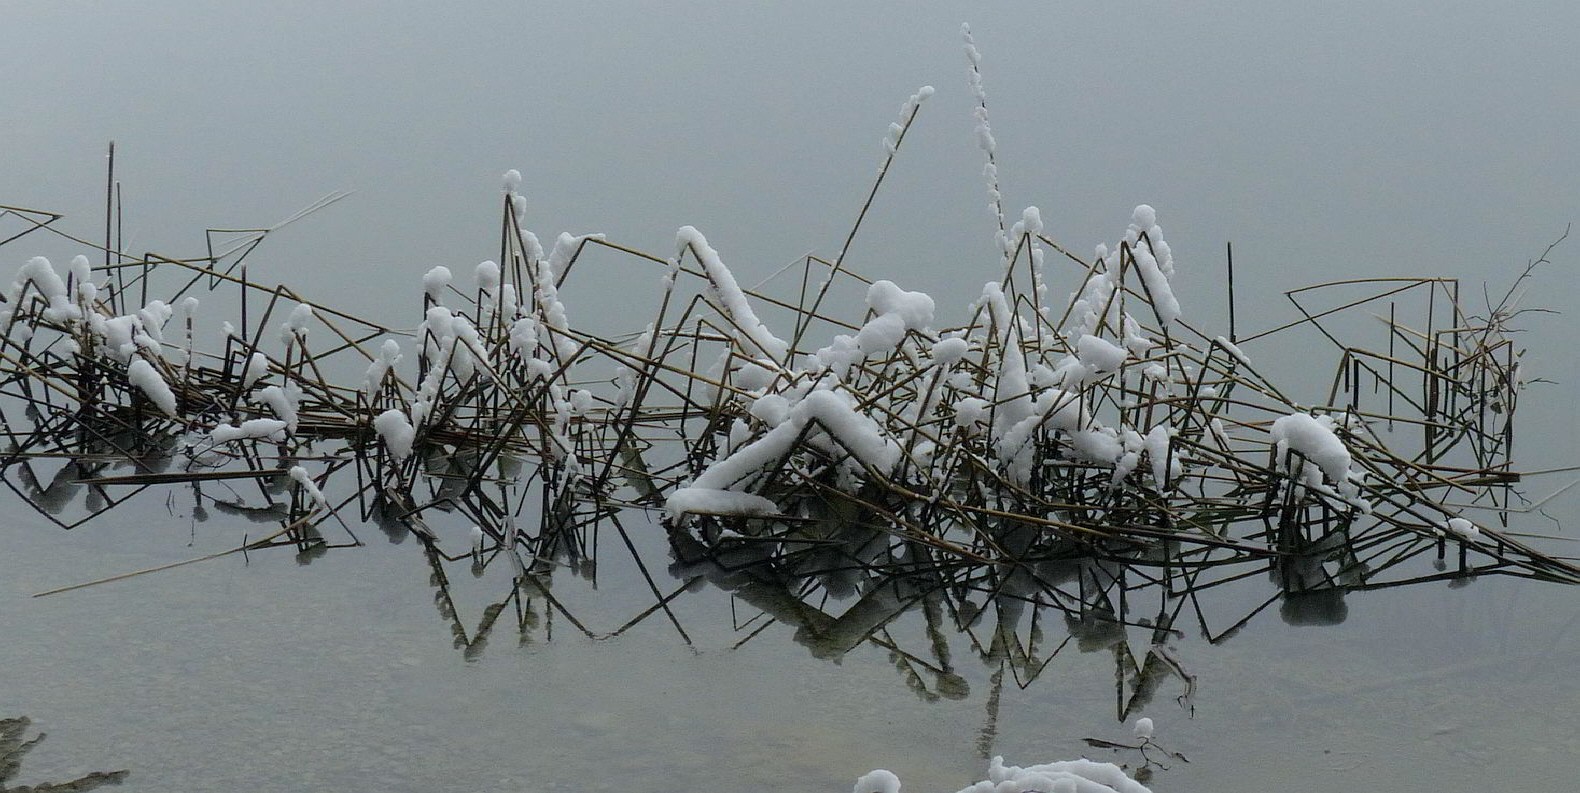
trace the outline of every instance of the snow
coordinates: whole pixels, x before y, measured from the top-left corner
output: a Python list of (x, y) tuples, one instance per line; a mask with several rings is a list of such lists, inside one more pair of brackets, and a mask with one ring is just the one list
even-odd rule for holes
[(975, 397), (967, 397), (959, 400), (955, 405), (955, 422), (958, 427), (968, 430), (973, 430), (985, 422), (991, 404), (983, 399)]
[(284, 388), (277, 386), (269, 386), (259, 391), (254, 399), (268, 406), (285, 425), (286, 433), (296, 435), (299, 418), (298, 409), (302, 393), (299, 387), (293, 383), (288, 383)]
[(251, 355), (242, 373), (242, 387), (244, 391), (250, 389), (260, 380), (268, 375), (269, 365), (267, 357), (262, 352), (256, 352)]
[(678, 489), (667, 499), (665, 506), (671, 516), (677, 518), (691, 514), (731, 515), (740, 516), (766, 516), (778, 514), (779, 508), (770, 500), (758, 495), (728, 490), (692, 486)]
[(423, 276), (423, 284), (426, 295), (435, 301), (439, 300), (444, 290), (450, 283), (452, 279), (451, 270), (441, 265), (432, 268)]
[(1078, 339), (1076, 347), (1078, 359), (1093, 373), (1116, 371), (1123, 363), (1128, 355), (1124, 348), (1097, 336), (1086, 334)]
[(260, 418), (245, 421), (238, 425), (219, 425), (209, 432), (210, 440), (217, 445), (239, 440), (262, 440), (283, 441), (285, 437), (286, 423), (281, 420)]
[[(731, 489), (748, 477), (774, 464), (791, 452), (807, 425), (815, 421), (827, 434), (809, 433), (807, 441), (832, 453), (847, 451), (858, 462), (886, 474), (899, 463), (901, 449), (870, 416), (857, 412), (845, 393), (817, 389), (790, 407), (782, 422), (708, 467), (687, 487), (676, 491), (666, 506), (673, 515), (689, 512), (687, 499), (708, 498), (687, 493), (694, 492), (740, 492)], [(746, 499), (731, 503), (737, 509), (755, 509), (771, 502)], [(773, 413), (775, 403), (765, 403), (764, 414)], [(682, 501), (674, 502), (675, 496), (682, 494)]]
[(1151, 462), (1153, 476), (1157, 489), (1161, 491), (1166, 489), (1169, 482), (1177, 478), (1180, 472), (1178, 462), (1170, 455), (1171, 433), (1169, 426), (1160, 424), (1154, 427), (1144, 439), (1144, 446)]
[(895, 153), (907, 128), (914, 118), (921, 104), (934, 94), (933, 86), (922, 86), (918, 91), (911, 95), (901, 109), (899, 120), (890, 124), (886, 133), (884, 141), (885, 150), (888, 156), (892, 157)]
[[(1166, 328), (1180, 316), (1180, 306), (1172, 291), (1170, 280), (1174, 272), (1170, 247), (1162, 239), (1161, 230), (1156, 223), (1156, 211), (1151, 207), (1144, 204), (1137, 207), (1133, 214), (1133, 222), (1126, 239), (1132, 244), (1131, 250), (1159, 321)], [(1139, 240), (1142, 233), (1146, 234), (1146, 241)]]
[(398, 409), (390, 409), (375, 417), (373, 425), (386, 447), (397, 461), (403, 460), (411, 454), (415, 435), (415, 429), (405, 413)]
[(683, 252), (689, 248), (704, 268), (710, 287), (710, 292), (723, 312), (739, 329), (737, 342), (749, 342), (757, 349), (748, 351), (755, 357), (760, 354), (776, 361), (786, 359), (789, 345), (771, 332), (754, 313), (744, 292), (739, 286), (731, 271), (724, 265), (718, 254), (696, 228), (688, 225), (677, 230), (677, 246)]
[(329, 509), (329, 505), (323, 494), (306, 469), (300, 465), (291, 467), (288, 472), (290, 478), (294, 480), (307, 496), (315, 503), (318, 508)]
[(896, 349), (905, 338), (906, 328), (904, 320), (897, 314), (881, 314), (863, 325), (854, 338), (855, 347), (864, 356), (871, 357), (876, 354), (888, 353)]
[(1250, 360), (1238, 346), (1223, 336), (1219, 336), (1214, 338), (1214, 343), (1226, 351), (1240, 363), (1247, 366), (1251, 365)]
[(932, 363), (937, 366), (947, 367), (961, 360), (969, 350), (969, 344), (964, 338), (951, 338), (941, 340), (934, 344), (931, 349)]
[(141, 390), (143, 394), (166, 414), (173, 417), (179, 417), (176, 396), (169, 386), (152, 364), (141, 358), (136, 358), (129, 363), (127, 370), (127, 378), (129, 383)]
[(471, 548), (474, 555), (481, 554), (483, 549), (485, 538), (485, 532), (479, 525), (473, 525), (470, 530)]
[(1282, 466), (1288, 451), (1296, 451), (1305, 457), (1309, 464), (1317, 466), (1328, 481), (1343, 492), (1348, 483), (1351, 455), (1333, 430), (1334, 422), (1331, 416), (1316, 416), (1305, 413), (1295, 413), (1275, 420), (1270, 430), (1272, 440), (1276, 444), (1278, 459)]
[(1154, 723), (1152, 719), (1148, 717), (1141, 717), (1134, 722), (1133, 733), (1136, 738), (1145, 741), (1150, 740), (1154, 733)]
[(1465, 540), (1477, 540), (1481, 538), (1481, 530), (1470, 521), (1460, 517), (1456, 517), (1448, 520), (1445, 525), (1447, 531)]
[(457, 380), (464, 383), (476, 375), (487, 383), (495, 378), (488, 364), (488, 355), (478, 331), (464, 315), (452, 311), (445, 306), (435, 305), (428, 309), (416, 332), (423, 343), (423, 358), (429, 366), (429, 371), (419, 389), (419, 398), (429, 402), (436, 396), (445, 373), (452, 373)]
[[(962, 789), (958, 793), (1151, 793), (1150, 789), (1126, 775), (1123, 769), (1114, 764), (1083, 759), (1042, 764), (1023, 768), (1005, 765), (1002, 758), (995, 756), (990, 763), (987, 779)], [(857, 781), (852, 793), (901, 793), (901, 781), (891, 772), (880, 769), (865, 774)]]
[(776, 427), (788, 420), (790, 413), (790, 403), (785, 397), (778, 394), (766, 394), (753, 402), (749, 409), (750, 414), (770, 427)]
[(66, 284), (55, 271), (46, 257), (38, 256), (32, 258), (21, 267), (7, 297), (7, 302), (13, 307), (18, 305), (29, 284), (47, 304), (41, 316), (48, 321), (62, 321), (81, 318), (81, 313), (69, 298)]
[(474, 277), (479, 287), (487, 292), (497, 289), (500, 283), (501, 275), (500, 265), (491, 260), (485, 260), (477, 265), (474, 271)]
[(502, 176), (503, 189), (507, 193), (513, 194), (517, 192), (522, 182), (522, 175), (518, 169), (508, 169)]
[(570, 263), (571, 257), (586, 237), (579, 237), (561, 232), (550, 255), (537, 261), (536, 267), (529, 267), (532, 278), (533, 306), (539, 317), (540, 329), (540, 344), (552, 350), (562, 362), (570, 360), (576, 353), (578, 345), (569, 335), (570, 327), (566, 310), (558, 295), (557, 284), (558, 277)]
[(307, 325), (314, 315), (312, 306), (305, 304), (298, 304), (293, 310), (281, 327), (280, 339), (289, 351), (295, 344), (304, 343), (308, 330)]
[(869, 772), (859, 778), (855, 784), (852, 793), (900, 793), (901, 783), (897, 776), (888, 770), (880, 769)]
[(393, 339), (386, 339), (382, 344), (377, 358), (371, 362), (365, 374), (362, 392), (371, 396), (377, 395), (388, 372), (402, 360), (399, 343)]
[[(996, 141), (992, 133), (988, 118), (987, 99), (981, 71), (982, 56), (975, 44), (969, 25), (962, 25), (961, 30), (966, 54), (971, 64), (969, 79), (971, 91), (976, 103), (973, 114), (977, 122), (975, 132), (979, 146), (988, 159), (982, 172), (988, 183), (989, 207), (994, 213), (1001, 233), (1005, 226), (1002, 205), (1002, 194), (999, 183), (996, 162)], [(1000, 239), (1000, 244), (1004, 245), (1008, 241)]]
[(924, 293), (904, 290), (891, 281), (881, 280), (875, 282), (869, 287), (866, 298), (867, 305), (880, 316), (896, 315), (907, 330), (923, 330), (933, 322), (935, 310), (935, 302), (932, 297)]

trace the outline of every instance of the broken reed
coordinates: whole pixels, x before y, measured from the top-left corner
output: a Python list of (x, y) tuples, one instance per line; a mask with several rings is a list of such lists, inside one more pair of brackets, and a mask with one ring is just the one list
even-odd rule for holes
[[(454, 340), (432, 326), (422, 332), (416, 381), (391, 368), (370, 390), (335, 382), (325, 372), (352, 372), (376, 358), (373, 343), (401, 333), (248, 277), (246, 258), (272, 229), (211, 233), (208, 256), (188, 259), (120, 254), (92, 271), (105, 285), (89, 310), (106, 318), (133, 315), (158, 277), (170, 306), (188, 295), (233, 299), (239, 322), (214, 354), (168, 341), (133, 355), (153, 365), (177, 397), (177, 415), (163, 415), (128, 378), (126, 365), (105, 354), (86, 321), (52, 317), (37, 284), (22, 283), (0, 342), (0, 414), (8, 444), (3, 464), (37, 480), (32, 468), (42, 457), (74, 461), (73, 480), (100, 492), (169, 482), (256, 481), (264, 497), (292, 463), (310, 465), (317, 489), (342, 494), (339, 502), (319, 506), (288, 485), (279, 533), (251, 547), (287, 542), (302, 550), (325, 542), (319, 526), (332, 519), (357, 543), (342, 513), (356, 505), (358, 521), (388, 510), (432, 542), (424, 512), (496, 491), (517, 493), (479, 507), (475, 518), (492, 540), (514, 554), (575, 502), (661, 510), (667, 496), (766, 428), (750, 411), (757, 395), (801, 387), (817, 374), (798, 369), (815, 331), (855, 333), (865, 323), (818, 312), (830, 287), (872, 284), (841, 260), (803, 259), (796, 301), (744, 289), (750, 300), (793, 316), (796, 342), (774, 361), (734, 310), (694, 245), (667, 259), (596, 238), (576, 239), (555, 272), (522, 229), (519, 200), (503, 206), (499, 283), (467, 292), (452, 286), (423, 298), (424, 311), (446, 302), (475, 328), (482, 352), (461, 372)], [(1459, 549), (1454, 574), (1497, 571), (1573, 582), (1576, 567), (1487, 525), (1477, 539), (1444, 534), (1443, 523), (1471, 504), (1505, 520), (1519, 479), (1510, 460), (1520, 352), (1510, 336), (1510, 298), (1475, 317), (1461, 305), (1457, 281), (1440, 278), (1382, 278), (1324, 284), (1288, 292), (1301, 318), (1240, 343), (1312, 328), (1335, 343), (1340, 360), (1325, 404), (1299, 404), (1258, 372), (1236, 344), (1156, 315), (1132, 246), (1155, 244), (1145, 235), (1121, 248), (1116, 283), (1095, 334), (1121, 339), (1110, 316), (1140, 317), (1158, 346), (1072, 393), (1078, 410), (1121, 427), (1172, 427), (1167, 453), (1182, 469), (1157, 481), (1141, 466), (1116, 482), (1113, 468), (1073, 454), (1068, 434), (1047, 421), (1030, 435), (1036, 461), (1025, 479), (1009, 476), (988, 432), (973, 432), (953, 419), (964, 398), (984, 397), (989, 427), (1015, 394), (1001, 394), (1004, 360), (1047, 364), (1071, 352), (1063, 317), (1041, 308), (1033, 291), (1039, 245), (1057, 253), (1073, 277), (1090, 278), (1106, 265), (1075, 256), (1044, 235), (1026, 233), (1016, 240), (999, 284), (1013, 312), (1014, 333), (980, 305), (967, 325), (940, 332), (910, 329), (894, 350), (853, 360), (836, 387), (903, 447), (899, 464), (887, 472), (863, 463), (815, 417), (778, 461), (729, 485), (778, 504), (775, 516), (696, 515), (692, 530), (790, 538), (816, 523), (855, 523), (890, 539), (891, 550), (917, 546), (974, 565), (1088, 557), (1175, 569), (1217, 568), (1229, 561), (1289, 568), (1312, 548), (1326, 549), (1323, 562), (1282, 582), (1292, 590), (1364, 585), (1407, 559)], [(568, 325), (555, 295), (590, 247), (668, 270), (662, 300), (644, 335), (601, 336)], [(1266, 429), (1274, 418), (1299, 412), (1334, 416), (1372, 510), (1300, 481), (1298, 451), (1280, 459)], [(267, 359), (268, 381), (300, 389), (297, 427), (288, 437), (209, 443), (203, 433), (228, 421), (271, 416), (242, 374), (256, 354)], [(395, 455), (373, 428), (374, 416), (428, 399), (409, 455)], [(1332, 329), (1388, 303), (1386, 353), (1359, 346)], [(295, 304), (314, 307), (313, 331), (279, 350), (269, 332)], [(927, 346), (950, 335), (974, 340), (951, 374), (920, 359)], [(112, 461), (172, 457), (177, 471), (102, 477)], [(542, 339), (533, 358), (512, 354), (512, 319), (531, 316)], [(2, 215), (31, 225), (5, 241), (51, 227), (58, 214), (5, 207)], [(613, 369), (624, 378), (616, 394), (584, 382)], [(1401, 302), (1423, 309), (1419, 330), (1397, 321)], [(1320, 309), (1303, 302), (1346, 290), (1363, 293)], [(592, 397), (570, 416), (565, 405), (580, 390)], [(514, 313), (500, 299), (507, 288), (518, 297)]]

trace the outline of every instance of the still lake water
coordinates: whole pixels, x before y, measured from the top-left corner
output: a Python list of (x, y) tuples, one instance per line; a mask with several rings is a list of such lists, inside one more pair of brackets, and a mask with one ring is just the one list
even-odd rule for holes
[[(918, 697), (884, 648), (868, 642), (835, 660), (820, 658), (779, 623), (733, 650), (759, 623), (733, 629), (754, 611), (708, 583), (671, 601), (690, 646), (666, 619), (651, 617), (617, 638), (594, 641), (547, 611), (519, 634), (509, 613), (479, 652), (457, 649), (419, 543), (361, 526), (366, 548), (336, 550), (301, 565), (289, 549), (256, 552), (35, 600), (32, 592), (221, 550), (248, 528), (217, 516), (193, 530), (188, 493), (150, 493), (70, 533), (51, 526), (11, 499), (8, 552), (0, 559), (2, 712), (31, 715), (52, 738), (26, 762), (22, 782), (66, 779), (93, 770), (132, 769), (128, 790), (842, 790), (871, 767), (889, 767), (916, 790), (952, 790), (980, 777), (983, 747), (1022, 764), (1075, 756), (1085, 737), (1123, 739), (1129, 730), (1117, 720), (1114, 656), (1106, 642), (1065, 648), (1027, 688), (1004, 685), (991, 740), (984, 744), (994, 671), (958, 633), (946, 639), (966, 688), (957, 698)], [(1271, 608), (1217, 647), (1191, 635), (1171, 646), (1197, 683), (1194, 719), (1175, 701), (1182, 684), (1166, 678), (1145, 714), (1158, 721), (1160, 743), (1191, 758), (1152, 780), (1154, 790), (1180, 792), (1300, 790), (1368, 784), (1409, 792), (1496, 787), (1565, 790), (1580, 752), (1580, 683), (1572, 669), (1580, 644), (1572, 589), (1487, 576), (1466, 586), (1435, 584), (1347, 596), (1347, 618), (1337, 626), (1289, 625)], [(653, 602), (627, 552), (605, 547), (594, 582), (565, 569), (555, 575), (549, 591), (595, 634), (613, 631)], [(509, 568), (495, 564), (474, 580), (463, 563), (446, 566), (455, 610), (468, 629), (508, 591)], [(675, 589), (662, 528), (633, 521), (627, 526), (665, 593)], [(925, 645), (917, 608), (896, 621), (885, 636), (899, 646)], [(1261, 582), (1215, 600), (1227, 614), (1267, 596)], [(465, 546), (462, 526), (439, 528), (452, 547)], [(1045, 648), (1062, 641), (1062, 628), (1046, 627)]]
[[(1290, 7), (1084, 4), (1050, 13), (1041, 3), (986, 20), (974, 3), (917, 3), (903, 20), (876, 4), (802, 3), (773, 7), (604, 3), (571, 15), (500, 2), (390, 11), (383, 3), (270, 3), (246, 12), (199, 1), (105, 7), (26, 0), (7, 4), (0, 48), (11, 56), (1, 117), (0, 202), (67, 212), (70, 231), (96, 239), (105, 140), (118, 139), (131, 248), (185, 254), (202, 249), (201, 228), (267, 225), (335, 189), (357, 195), (269, 240), (255, 260), (282, 281), (381, 319), (433, 263), (463, 269), (494, 254), (498, 172), (524, 170), (537, 231), (608, 231), (614, 239), (664, 254), (678, 225), (697, 224), (748, 281), (812, 249), (827, 255), (841, 242), (875, 168), (884, 127), (918, 84), (938, 85), (855, 249), (861, 269), (937, 295), (942, 310), (963, 308), (962, 273), (994, 259), (957, 25), (972, 18), (982, 48), (1009, 211), (1037, 202), (1054, 237), (1080, 251), (1117, 236), (1135, 203), (1153, 202), (1180, 261), (1187, 317), (1219, 314), (1222, 242), (1234, 239), (1247, 325), (1268, 326), (1279, 291), (1331, 277), (1448, 274), (1498, 286), (1577, 216), (1580, 104), (1561, 101), (1580, 81), (1569, 32), (1580, 26), (1580, 6), (1565, 3), (1463, 4), (1430, 16), (1408, 2)], [(193, 530), (189, 499), (156, 492), (68, 533), (6, 496), (0, 574), (0, 717), (26, 715), (51, 737), (26, 758), (22, 784), (129, 767), (127, 790), (843, 790), (873, 766), (896, 770), (912, 790), (953, 790), (980, 777), (994, 671), (957, 635), (949, 638), (966, 696), (924, 701), (881, 647), (864, 644), (832, 662), (795, 641), (795, 628), (775, 624), (737, 650), (730, 596), (706, 583), (673, 603), (693, 646), (656, 616), (614, 640), (592, 641), (548, 617), (521, 642), (505, 627), (472, 658), (455, 648), (419, 545), (360, 527), (366, 545), (299, 564), (288, 551), (259, 552), (37, 600), (34, 592), (226, 549), (261, 526), (220, 514)], [(1574, 589), (1486, 577), (1461, 588), (1441, 584), (1349, 595), (1340, 625), (1286, 625), (1274, 607), (1220, 646), (1187, 636), (1174, 652), (1198, 681), (1194, 719), (1174, 703), (1178, 681), (1167, 679), (1148, 709), (1163, 744), (1192, 758), (1155, 778), (1158, 793), (1340, 789), (1365, 782), (1389, 790), (1571, 790), (1580, 744), (1580, 639)], [(1112, 652), (1071, 647), (1027, 688), (1004, 687), (990, 749), (1022, 764), (1077, 755), (1085, 737), (1119, 739)], [(1530, 391), (1516, 463), (1528, 469), (1576, 462), (1579, 362), (1564, 318), (1531, 322), (1534, 369), (1566, 385)], [(603, 554), (596, 585), (564, 571), (552, 590), (596, 632), (612, 631), (652, 602), (622, 546)], [(449, 572), (466, 626), (509, 587), (499, 565), (473, 580), (460, 565)], [(1571, 240), (1529, 302), (1575, 311)], [(634, 519), (633, 536), (666, 591), (674, 588), (662, 531)], [(1246, 349), (1280, 375), (1311, 373), (1301, 348)], [(1267, 596), (1260, 579), (1218, 600), (1229, 621)], [(902, 647), (927, 642), (914, 611), (893, 629)], [(53, 249), (10, 245), (0, 273)], [(1575, 498), (1547, 505), (1570, 536)], [(1519, 528), (1557, 531), (1534, 515)]]

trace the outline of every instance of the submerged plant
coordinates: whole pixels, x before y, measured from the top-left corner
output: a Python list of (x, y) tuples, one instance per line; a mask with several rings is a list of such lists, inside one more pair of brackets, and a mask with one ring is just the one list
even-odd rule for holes
[(19, 772), (23, 757), (47, 737), (43, 732), (30, 739), (23, 739), (31, 721), (27, 717), (16, 718), (0, 719), (0, 793), (81, 793), (111, 784), (120, 784), (130, 772), (124, 770), (109, 772), (92, 772), (72, 781), (65, 782), (15, 786), (11, 784)]

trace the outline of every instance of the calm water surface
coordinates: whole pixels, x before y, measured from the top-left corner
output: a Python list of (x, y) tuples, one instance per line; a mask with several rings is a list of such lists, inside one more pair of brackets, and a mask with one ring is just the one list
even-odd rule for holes
[[(250, 527), (217, 517), (198, 525), (195, 545), (186, 498), (143, 495), (141, 503), (65, 533), (11, 501), (12, 543), (1, 560), (3, 712), (30, 715), (53, 737), (28, 759), (25, 782), (64, 778), (89, 770), (132, 768), (128, 789), (647, 790), (841, 790), (871, 766), (894, 768), (914, 790), (952, 790), (979, 777), (982, 747), (1023, 763), (1076, 755), (1084, 737), (1120, 739), (1129, 731), (1117, 719), (1113, 651), (1102, 642), (1061, 652), (1029, 687), (1003, 686), (991, 738), (986, 738), (992, 670), (959, 634), (947, 639), (967, 690), (959, 699), (918, 697), (885, 649), (866, 643), (833, 662), (820, 659), (780, 624), (732, 650), (756, 625), (733, 629), (752, 609), (706, 583), (672, 601), (689, 645), (668, 621), (654, 616), (616, 639), (589, 640), (567, 621), (545, 613), (524, 633), (504, 624), (478, 653), (455, 648), (419, 543), (394, 544), (375, 527), (363, 527), (366, 548), (333, 551), (304, 565), (287, 550), (263, 551), (35, 600), (32, 592), (219, 550)], [(1580, 750), (1579, 686), (1570, 663), (1580, 649), (1572, 590), (1486, 577), (1467, 586), (1437, 584), (1349, 596), (1341, 625), (1292, 627), (1271, 608), (1218, 647), (1192, 636), (1174, 645), (1176, 655), (1198, 679), (1194, 719), (1174, 699), (1184, 689), (1171, 677), (1144, 712), (1158, 721), (1160, 742), (1191, 757), (1152, 782), (1157, 791), (1248, 791), (1367, 781), (1398, 790), (1473, 789), (1516, 777), (1528, 789), (1564, 789)], [(652, 602), (628, 555), (606, 551), (594, 582), (566, 570), (554, 576), (550, 592), (595, 633), (611, 632)], [(494, 566), (476, 580), (451, 565), (451, 598), (468, 628), (507, 591), (508, 571)], [(666, 593), (681, 582), (668, 575), (660, 526), (630, 526)], [(889, 639), (910, 649), (924, 641), (917, 609), (894, 623)], [(1228, 612), (1266, 596), (1258, 584), (1217, 602)], [(1049, 623), (1045, 647), (1063, 640), (1061, 625)]]
[[(1221, 246), (1235, 240), (1243, 326), (1266, 327), (1284, 318), (1279, 292), (1329, 277), (1447, 274), (1500, 285), (1578, 215), (1577, 103), (1560, 101), (1580, 80), (1571, 39), (1580, 5), (1552, 2), (1473, 4), (1427, 15), (1415, 4), (1023, 7), (985, 19), (977, 4), (927, 2), (900, 18), (887, 8), (846, 3), (751, 6), (597, 4), (586, 13), (554, 13), (512, 2), (390, 11), (385, 4), (92, 6), (29, 1), (8, 4), (0, 48), (11, 54), (7, 101), (0, 103), (0, 202), (66, 212), (68, 231), (98, 239), (105, 140), (119, 140), (129, 248), (186, 255), (203, 249), (202, 228), (269, 225), (332, 190), (356, 194), (260, 247), (255, 270), (359, 313), (406, 324), (422, 272), (438, 263), (464, 271), (497, 251), (497, 173), (522, 168), (538, 233), (597, 231), (666, 256), (678, 225), (698, 225), (748, 284), (809, 251), (833, 255), (871, 182), (885, 125), (918, 84), (938, 86), (851, 255), (860, 270), (936, 294), (942, 316), (958, 317), (994, 253), (957, 25), (972, 19), (984, 54), (1008, 213), (1038, 203), (1054, 237), (1080, 253), (1118, 236), (1136, 203), (1154, 203), (1181, 268), (1181, 296), (1191, 321), (1222, 314)], [(194, 527), (188, 493), (154, 492), (69, 533), (0, 495), (0, 716), (29, 715), (51, 738), (26, 758), (21, 784), (129, 767), (127, 790), (841, 791), (874, 766), (896, 770), (911, 790), (952, 790), (981, 777), (984, 748), (1021, 764), (1078, 755), (1085, 737), (1120, 739), (1112, 637), (1072, 643), (1024, 690), (1005, 679), (994, 709), (994, 671), (960, 634), (947, 636), (963, 697), (922, 698), (884, 647), (865, 643), (836, 659), (821, 657), (776, 623), (739, 648), (749, 611), (707, 583), (673, 601), (690, 643), (660, 614), (613, 639), (592, 642), (561, 618), (543, 615), (523, 639), (505, 624), (478, 653), (456, 649), (419, 544), (358, 526), (366, 545), (299, 564), (289, 551), (257, 552), (37, 600), (33, 592), (220, 551), (269, 528), (218, 512)], [(1339, 625), (1287, 625), (1275, 605), (1219, 646), (1188, 635), (1173, 651), (1198, 681), (1194, 718), (1175, 702), (1180, 681), (1167, 678), (1148, 707), (1161, 743), (1191, 758), (1154, 779), (1158, 793), (1342, 789), (1571, 790), (1580, 749), (1580, 636), (1573, 589), (1490, 578), (1350, 595)], [(1530, 468), (1574, 463), (1580, 428), (1580, 361), (1567, 338), (1574, 307), (1572, 240), (1526, 302), (1570, 310), (1569, 319), (1531, 318), (1532, 371), (1568, 384), (1529, 393), (1517, 460)], [(551, 591), (596, 633), (613, 631), (653, 602), (627, 552), (607, 535), (596, 582), (557, 572)], [(473, 580), (463, 564), (446, 567), (461, 623), (471, 629), (510, 586), (502, 565)], [(665, 592), (675, 589), (662, 529), (633, 519), (633, 538)], [(1312, 372), (1304, 347), (1246, 349), (1277, 380)], [(1260, 577), (1214, 600), (1222, 627), (1269, 595)], [(590, 271), (577, 323), (609, 313), (597, 286), (624, 271)], [(891, 626), (896, 647), (930, 646), (918, 611)], [(0, 273), (59, 246), (10, 245)], [(449, 547), (464, 548), (466, 526), (440, 526)], [(1064, 640), (1058, 621), (1045, 625), (1043, 648)], [(1573, 534), (1533, 515), (1522, 528)], [(1568, 525), (1575, 499), (1547, 506)]]

